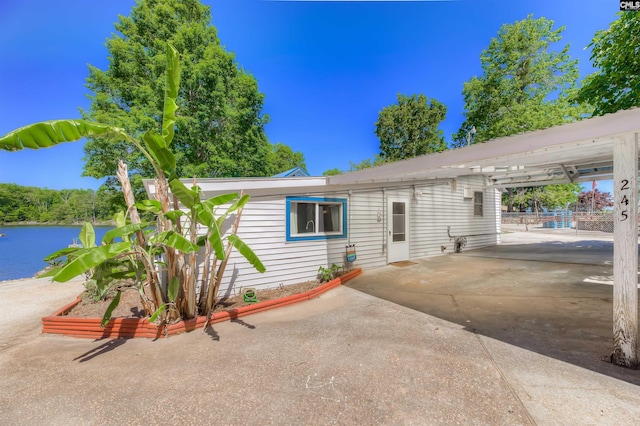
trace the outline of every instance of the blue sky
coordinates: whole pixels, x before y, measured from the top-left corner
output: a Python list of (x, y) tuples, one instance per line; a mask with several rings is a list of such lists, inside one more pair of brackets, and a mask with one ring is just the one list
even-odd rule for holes
[[(271, 143), (282, 142), (304, 153), (309, 171), (316, 176), (331, 168), (348, 169), (349, 163), (372, 157), (378, 150), (379, 141), (374, 133), (374, 124), (381, 109), (396, 102), (397, 94), (421, 93), (448, 106), (447, 116), (441, 127), (448, 142), (463, 120), (462, 83), (481, 73), (479, 55), (502, 25), (523, 19), (529, 14), (554, 20), (557, 26), (566, 26), (562, 44), (571, 43), (570, 55), (579, 60), (582, 77), (592, 72), (587, 46), (597, 30), (607, 28), (616, 17), (618, 2), (597, 0), (565, 0), (349, 1), (204, 0), (212, 7), (213, 21), (223, 45), (235, 54), (238, 63), (255, 76), (265, 97), (264, 113), (269, 114), (271, 121), (265, 129)], [(79, 117), (78, 108), (88, 108), (87, 90), (84, 86), (88, 63), (105, 70), (108, 66), (105, 41), (113, 32), (119, 14), (128, 15), (136, 0), (98, 1), (76, 0), (4, 0), (0, 5), (0, 134), (42, 120)], [(37, 151), (0, 152), (0, 182), (52, 188), (98, 188), (100, 181), (81, 176), (83, 163), (82, 141)], [(609, 191), (611, 186), (602, 181), (597, 187), (602, 191)]]

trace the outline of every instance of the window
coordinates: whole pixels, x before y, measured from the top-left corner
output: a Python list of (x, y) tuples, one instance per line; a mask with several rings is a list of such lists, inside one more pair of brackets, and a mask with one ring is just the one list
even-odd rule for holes
[(474, 216), (483, 216), (483, 192), (474, 192)]
[(393, 202), (392, 205), (393, 224), (392, 229), (392, 242), (402, 242), (406, 241), (405, 218), (405, 202)]
[(322, 198), (296, 197), (286, 197), (287, 208), (286, 241), (293, 241), (334, 238), (346, 238), (346, 199)]

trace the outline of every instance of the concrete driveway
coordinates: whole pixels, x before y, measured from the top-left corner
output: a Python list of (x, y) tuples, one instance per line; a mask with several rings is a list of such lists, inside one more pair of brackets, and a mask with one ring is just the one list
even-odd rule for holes
[(370, 271), (346, 284), (350, 287), (400, 305), (458, 324), (468, 331), (495, 339), (540, 354), (640, 385), (640, 372), (620, 368), (603, 361), (612, 351), (612, 300), (613, 292), (612, 263), (613, 245), (610, 235), (596, 234), (576, 236), (575, 231), (517, 232), (502, 234), (503, 243), (499, 246), (419, 260), (402, 267), (390, 266)]
[[(0, 418), (3, 424), (20, 425), (224, 424), (235, 425), (367, 425), (371, 424), (410, 425), (472, 424), (476, 425), (581, 424), (638, 424), (640, 420), (640, 372), (625, 370), (597, 360), (609, 350), (610, 337), (598, 323), (607, 315), (591, 312), (611, 298), (609, 286), (555, 279), (556, 292), (544, 291), (551, 276), (590, 276), (608, 272), (605, 265), (576, 265), (582, 272), (567, 264), (496, 259), (493, 270), (480, 252), (425, 260), (405, 268), (389, 267), (365, 273), (352, 285), (387, 297), (395, 293), (407, 307), (342, 286), (313, 300), (219, 324), (203, 333), (198, 331), (166, 339), (87, 340), (39, 335), (39, 317), (51, 312), (50, 305), (61, 306), (77, 291), (78, 283), (44, 284), (40, 281), (0, 283), (0, 311), (19, 313), (19, 321), (3, 321), (0, 332)], [(17, 297), (27, 291), (44, 297)], [(578, 298), (573, 291), (585, 287), (584, 295)], [(547, 276), (539, 270), (551, 268), (556, 272)]]

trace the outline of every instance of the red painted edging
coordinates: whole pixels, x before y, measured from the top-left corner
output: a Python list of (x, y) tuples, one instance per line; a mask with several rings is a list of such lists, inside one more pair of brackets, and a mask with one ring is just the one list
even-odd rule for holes
[[(78, 297), (75, 301), (71, 302), (49, 316), (42, 318), (42, 333), (51, 334), (58, 334), (73, 337), (96, 339), (108, 338), (137, 337), (155, 338), (179, 334), (203, 327), (207, 317), (203, 316), (160, 327), (147, 321), (149, 319), (131, 318), (117, 318), (110, 320), (106, 327), (100, 327), (101, 318), (70, 317), (65, 315), (82, 300)], [(361, 274), (361, 269), (354, 269), (348, 273), (308, 291), (278, 299), (261, 302), (226, 311), (217, 312), (211, 316), (210, 324), (221, 322), (311, 299)]]

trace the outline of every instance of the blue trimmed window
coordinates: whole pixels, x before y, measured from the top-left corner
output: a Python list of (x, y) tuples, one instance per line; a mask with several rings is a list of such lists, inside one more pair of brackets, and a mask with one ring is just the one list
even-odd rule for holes
[(329, 198), (295, 197), (286, 197), (286, 213), (287, 217), (286, 226), (286, 241), (293, 241), (316, 240), (334, 238), (346, 238), (347, 234), (347, 206), (346, 199)]

